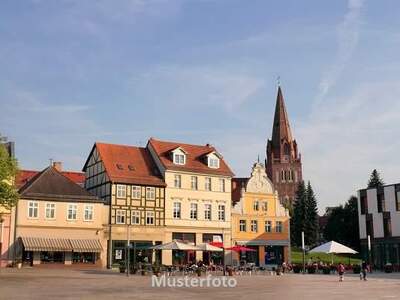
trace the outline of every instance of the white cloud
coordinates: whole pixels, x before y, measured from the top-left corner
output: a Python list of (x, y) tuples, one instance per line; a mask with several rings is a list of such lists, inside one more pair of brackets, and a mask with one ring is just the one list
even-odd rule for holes
[(327, 96), (332, 87), (334, 87), (338, 79), (345, 68), (348, 62), (351, 58), (357, 46), (359, 39), (359, 33), (361, 20), (361, 16), (364, 0), (348, 0), (348, 10), (343, 20), (339, 25), (337, 29), (337, 53), (332, 65), (328, 69), (323, 76), (319, 85), (319, 92), (316, 98), (316, 102), (319, 103)]
[(307, 180), (311, 180), (319, 196), (320, 208), (330, 205), (335, 205), (339, 202), (344, 202), (351, 194), (355, 194), (358, 189), (365, 187), (370, 173), (374, 167), (381, 171), (386, 183), (394, 183), (399, 181), (398, 168), (400, 161), (398, 150), (400, 146), (400, 140), (396, 138), (399, 133), (398, 124), (400, 117), (400, 82), (393, 81), (391, 82), (367, 82), (356, 87), (350, 95), (346, 95), (341, 98), (329, 98), (312, 112), (309, 118), (297, 126), (296, 133), (303, 156), (304, 173)]
[[(258, 90), (264, 86), (264, 79), (255, 76), (239, 70), (229, 70), (231, 68), (202, 66), (203, 67), (193, 66), (184, 67), (173, 65), (167, 66), (160, 66), (141, 75), (132, 77), (130, 82), (136, 90), (148, 85), (145, 89), (151, 89), (154, 98), (155, 93), (160, 94), (159, 99), (167, 99), (169, 101), (186, 105), (191, 106), (200, 104), (220, 107), (230, 113), (250, 99)], [(154, 84), (157, 84), (157, 90), (154, 90)]]

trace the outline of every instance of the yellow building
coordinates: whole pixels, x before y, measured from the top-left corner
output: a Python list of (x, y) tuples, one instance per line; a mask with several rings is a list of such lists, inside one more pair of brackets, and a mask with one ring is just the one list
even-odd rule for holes
[[(165, 237), (164, 242), (169, 242), (173, 240), (178, 240), (197, 245), (203, 243), (216, 242), (228, 248), (231, 244), (231, 180), (233, 173), (215, 148), (210, 145), (194, 145), (156, 140), (151, 137), (147, 146), (158, 167), (166, 183), (165, 208)], [(208, 253), (196, 252), (163, 251), (163, 264), (176, 264), (199, 260), (209, 263), (219, 264), (223, 263), (222, 254), (217, 252), (212, 254)], [(229, 264), (231, 255), (227, 253), (225, 259), (225, 263)]]
[(107, 218), (107, 228), (104, 238), (108, 240), (107, 252), (108, 256), (108, 267), (125, 262), (127, 252), (128, 238), (130, 247), (130, 266), (140, 263), (152, 263), (156, 261), (163, 263), (159, 252), (151, 251), (150, 247), (165, 242), (165, 211), (164, 207), (165, 191), (165, 184), (151, 156), (146, 148), (131, 146), (101, 143), (95, 143), (90, 153), (83, 169), (85, 173), (85, 188), (91, 193), (99, 197), (110, 209)]
[(106, 262), (104, 231), (105, 218), (108, 214), (108, 207), (98, 198), (91, 195), (85, 190), (53, 167), (49, 167), (37, 174), (19, 189), (20, 197), (17, 205), (13, 210), (13, 244), (11, 250), (16, 259), (30, 265), (54, 263), (71, 264), (91, 264), (95, 266), (104, 266)]
[(259, 266), (272, 266), (280, 264), (285, 261), (289, 262), (289, 247), (290, 243), (289, 238), (289, 213), (280, 203), (278, 195), (269, 179), (268, 178), (263, 165), (256, 162), (253, 166), (250, 178), (234, 178), (232, 181), (232, 240), (234, 245), (240, 245), (255, 250), (251, 252), (233, 252), (233, 263), (237, 265), (241, 262), (252, 263)]

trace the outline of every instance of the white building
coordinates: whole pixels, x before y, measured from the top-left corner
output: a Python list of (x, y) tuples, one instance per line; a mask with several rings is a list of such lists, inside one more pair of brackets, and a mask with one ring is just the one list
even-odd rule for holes
[(368, 257), (368, 235), (370, 236), (371, 242), (371, 254), (374, 265), (379, 268), (383, 267), (385, 264), (390, 263), (397, 266), (400, 264), (400, 184), (394, 184), (376, 188), (358, 190), (358, 214), (362, 254), (365, 259)]

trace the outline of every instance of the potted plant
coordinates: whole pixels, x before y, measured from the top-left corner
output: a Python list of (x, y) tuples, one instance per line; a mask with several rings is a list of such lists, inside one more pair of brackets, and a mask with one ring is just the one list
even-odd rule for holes
[(361, 266), (357, 264), (354, 264), (352, 268), (353, 269), (353, 273), (355, 274), (359, 274), (361, 271)]
[(393, 271), (393, 265), (391, 263), (387, 263), (386, 265), (385, 263), (384, 269), (385, 273), (392, 273)]
[(315, 274), (316, 270), (316, 266), (314, 265), (309, 265), (307, 268), (307, 272), (310, 274)]
[(323, 266), (322, 268), (323, 274), (330, 274), (331, 270), (329, 266)]
[(293, 272), (296, 273), (300, 273), (302, 269), (303, 268), (299, 265), (295, 265), (297, 264), (293, 265)]
[(119, 267), (120, 274), (121, 273), (125, 273), (126, 271), (126, 267), (124, 262), (120, 262)]

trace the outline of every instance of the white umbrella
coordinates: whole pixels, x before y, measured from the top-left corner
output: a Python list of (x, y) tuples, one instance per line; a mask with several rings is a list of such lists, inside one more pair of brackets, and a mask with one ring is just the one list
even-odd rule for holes
[(310, 250), (309, 253), (337, 253), (342, 254), (340, 253), (354, 254), (358, 253), (358, 252), (352, 249), (334, 241), (329, 241), (331, 242), (328, 242)]
[(195, 250), (200, 251), (201, 249), (193, 245), (188, 244), (174, 240), (174, 241), (167, 243), (150, 247), (150, 249), (159, 250), (182, 250), (186, 251)]
[(202, 243), (204, 244), (197, 245), (198, 248), (203, 251), (222, 252), (223, 250), (223, 249), (219, 247), (214, 246), (207, 243)]

